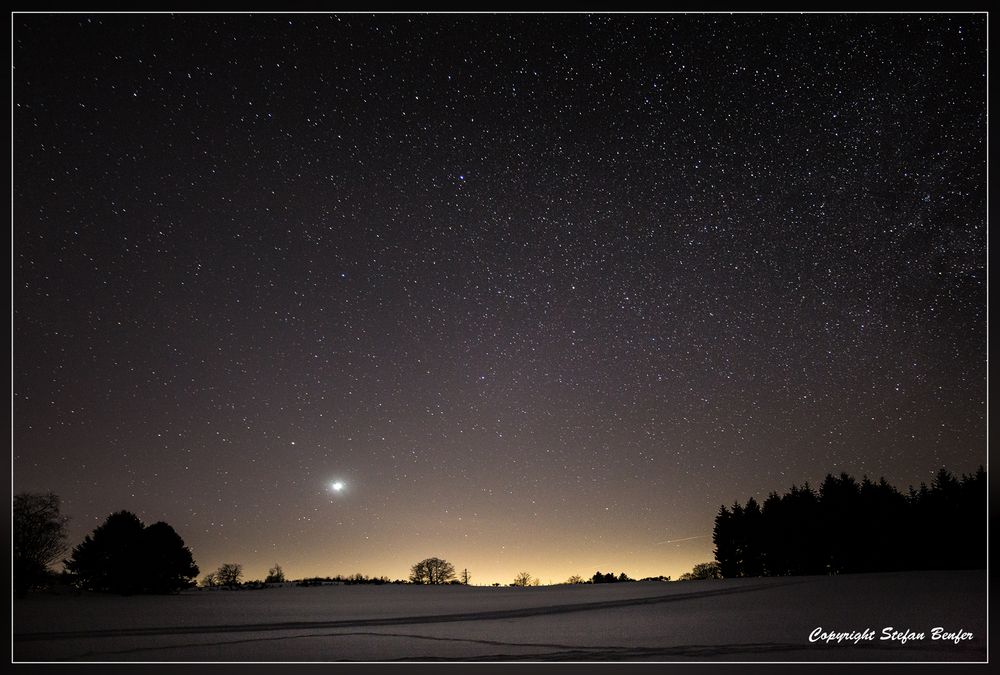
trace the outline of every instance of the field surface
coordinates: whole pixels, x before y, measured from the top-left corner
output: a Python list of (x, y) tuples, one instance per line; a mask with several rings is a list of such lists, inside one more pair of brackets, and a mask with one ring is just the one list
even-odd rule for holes
[[(797, 577), (686, 582), (655, 582), (525, 588), (380, 586), (291, 587), (233, 591), (189, 591), (171, 596), (33, 595), (13, 602), (13, 661), (262, 662), (355, 661), (911, 661), (981, 662), (986, 660), (987, 572), (961, 571), (847, 575), (836, 577)], [(872, 630), (873, 639), (810, 642), (816, 628), (831, 633)], [(923, 638), (881, 640), (890, 632), (923, 634)], [(933, 629), (938, 628), (965, 638), (934, 639)]]

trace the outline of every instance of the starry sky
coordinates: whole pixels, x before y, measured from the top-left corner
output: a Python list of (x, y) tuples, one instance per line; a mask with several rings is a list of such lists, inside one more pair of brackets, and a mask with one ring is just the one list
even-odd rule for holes
[(12, 488), (59, 494), (73, 544), (121, 508), (175, 526), (205, 574), (225, 562), (243, 563), (247, 578), (262, 578), (276, 561), (290, 577), (360, 573), (401, 578), (423, 557), (444, 557), (478, 583), (509, 582), (524, 569), (546, 583), (609, 569), (636, 577), (682, 573), (713, 557), (710, 534), (718, 507), (842, 471), (917, 486), (943, 465), (959, 475), (986, 463), (986, 14), (651, 15), (17, 14), (13, 15), (13, 371)]

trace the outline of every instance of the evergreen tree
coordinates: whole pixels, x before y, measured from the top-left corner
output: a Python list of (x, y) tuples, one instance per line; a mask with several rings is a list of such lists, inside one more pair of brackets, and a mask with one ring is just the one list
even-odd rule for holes
[(739, 566), (737, 545), (735, 537), (736, 524), (732, 514), (725, 505), (722, 505), (715, 519), (715, 525), (713, 531), (713, 542), (715, 546), (715, 554), (722, 576), (726, 578), (738, 576)]
[[(761, 508), (751, 496), (745, 505), (721, 506), (716, 516), (712, 535), (718, 567), (724, 577), (776, 575), (831, 574), (916, 569), (986, 568), (986, 515), (988, 506), (985, 469), (981, 466), (975, 474), (957, 478), (945, 469), (938, 471), (929, 487), (925, 484), (904, 494), (881, 478), (877, 483), (864, 476), (860, 484), (847, 473), (826, 476), (817, 494), (806, 482), (801, 488), (794, 485), (784, 494), (770, 493)], [(948, 541), (947, 545), (927, 546), (927, 534)]]
[(742, 550), (741, 554), (742, 562), (741, 576), (753, 577), (762, 576), (764, 572), (763, 541), (763, 517), (760, 507), (752, 496), (743, 509), (743, 523)]
[(143, 593), (169, 593), (188, 587), (199, 572), (191, 553), (179, 535), (167, 523), (159, 522), (146, 528), (136, 515), (126, 510), (112, 514), (77, 546), (73, 549), (72, 556), (66, 563), (67, 570), (75, 576), (77, 585), (88, 590), (126, 594)]

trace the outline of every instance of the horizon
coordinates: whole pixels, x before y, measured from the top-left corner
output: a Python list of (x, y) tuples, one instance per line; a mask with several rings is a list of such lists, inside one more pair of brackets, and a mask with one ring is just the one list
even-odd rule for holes
[[(651, 547), (673, 546), (677, 548), (692, 543), (700, 544), (699, 550), (708, 545), (707, 553), (689, 566), (674, 572), (632, 572), (627, 565), (617, 566), (612, 564), (594, 566), (592, 572), (587, 570), (550, 574), (538, 573), (522, 565), (505, 580), (502, 575), (498, 576), (497, 568), (487, 568), (486, 574), (494, 574), (483, 581), (476, 581), (477, 576), (469, 570), (470, 586), (491, 587), (498, 583), (501, 587), (509, 587), (516, 574), (527, 571), (543, 585), (564, 585), (571, 576), (580, 575), (586, 583), (596, 573), (613, 572), (616, 576), (624, 572), (632, 581), (640, 581), (644, 578), (666, 576), (671, 581), (677, 581), (699, 563), (715, 561), (713, 533), (654, 542)], [(391, 581), (407, 581), (412, 563), (401, 565), (394, 563), (381, 569), (406, 569), (398, 574), (357, 569), (350, 571), (322, 571), (322, 563), (313, 563), (307, 572), (290, 572), (287, 564), (277, 559), (263, 566), (262, 573), (252, 572), (261, 565), (248, 565), (239, 560), (222, 557), (218, 562), (207, 567), (199, 564), (199, 576), (193, 580), (200, 588), (202, 578), (207, 574), (215, 571), (224, 563), (239, 563), (243, 570), (243, 582), (262, 581), (272, 567), (279, 564), (288, 582), (294, 582), (317, 578), (347, 578), (358, 573), (369, 578), (385, 578)], [(729, 507), (735, 502), (742, 504), (752, 498), (762, 505), (770, 492), (783, 495), (783, 491), (773, 490), (765, 494), (747, 495), (737, 497), (719, 506)], [(901, 494), (906, 495), (911, 490), (918, 490), (922, 484), (930, 485), (933, 475), (926, 480), (901, 486), (889, 480), (885, 481)], [(438, 557), (454, 564), (457, 580), (463, 571), (469, 569), (445, 555), (428, 554), (421, 557)], [(823, 481), (819, 479), (814, 481), (802, 481), (791, 484), (803, 489), (807, 484), (815, 493)], [(878, 483), (885, 476), (853, 476), (859, 483), (866, 478)], [(962, 472), (948, 472), (957, 479), (973, 475), (976, 471)], [(569, 564), (560, 562), (552, 565), (554, 569), (565, 571), (571, 569)], [(141, 514), (136, 514), (148, 525), (156, 521), (142, 518)], [(69, 543), (66, 558), (71, 554), (74, 544)], [(194, 555), (197, 564), (197, 551), (188, 545)], [(823, 476), (836, 476), (831, 471)], [(57, 566), (60, 571), (64, 568), (61, 562)], [(977, 468), (985, 472), (985, 465)]]

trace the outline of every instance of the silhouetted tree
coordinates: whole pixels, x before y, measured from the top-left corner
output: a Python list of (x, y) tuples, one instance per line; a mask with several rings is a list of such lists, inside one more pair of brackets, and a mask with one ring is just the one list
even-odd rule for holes
[(860, 488), (854, 479), (846, 473), (842, 473), (836, 478), (829, 473), (821, 484), (819, 501), (821, 518), (820, 524), (825, 551), (825, 570), (830, 573), (854, 572), (858, 570), (860, 558), (863, 554), (858, 545), (858, 529), (861, 516), (861, 497)]
[(739, 502), (735, 502), (730, 508), (726, 515), (720, 514), (725, 520), (724, 537), (720, 535), (720, 539), (723, 543), (723, 549), (728, 553), (727, 557), (719, 560), (719, 568), (723, 576), (727, 578), (743, 576), (743, 558), (746, 547), (747, 532), (746, 527), (746, 520), (743, 507)]
[(78, 586), (88, 590), (129, 594), (141, 592), (141, 562), (139, 552), (144, 525), (136, 515), (127, 511), (121, 511), (112, 514), (77, 546), (73, 549), (72, 556), (67, 562), (67, 570), (76, 575)]
[(58, 496), (51, 492), (45, 494), (21, 493), (14, 496), (12, 507), (12, 572), (14, 589), (19, 594), (45, 583), (51, 575), (49, 566), (58, 560), (66, 549), (66, 518), (60, 514), (60, 501)]
[(988, 502), (986, 472), (982, 466), (975, 473), (962, 477), (958, 498), (957, 521), (954, 527), (954, 535), (957, 539), (956, 555), (960, 561), (959, 567), (973, 569), (985, 569), (987, 555), (986, 538)]
[(263, 583), (281, 583), (285, 582), (285, 576), (281, 567), (276, 563), (273, 568), (269, 569), (268, 574)]
[(171, 593), (192, 586), (199, 572), (190, 549), (186, 547), (183, 540), (170, 525), (164, 522), (157, 522), (145, 528), (141, 536), (139, 554), (146, 573), (142, 577), (141, 586), (145, 592), (158, 593)]
[(214, 574), (216, 585), (232, 588), (240, 586), (242, 581), (243, 571), (242, 565), (238, 563), (225, 563), (218, 568)]
[(948, 566), (947, 562), (949, 558), (955, 557), (954, 540), (955, 530), (953, 529), (958, 523), (961, 511), (961, 483), (949, 472), (942, 467), (934, 477), (929, 491), (927, 507), (929, 514), (926, 531), (936, 538), (944, 537), (953, 540), (952, 546), (944, 546), (930, 547), (928, 559), (929, 567), (941, 569)]
[(566, 583), (571, 584), (580, 584), (584, 583), (583, 578), (579, 575), (571, 575), (568, 579)]
[(906, 497), (882, 478), (877, 483), (864, 476), (860, 485), (860, 519), (855, 524), (856, 545), (858, 552), (854, 567), (857, 572), (890, 571), (904, 569), (909, 555), (907, 550), (911, 537)]
[(787, 527), (787, 535), (790, 539), (787, 549), (791, 574), (802, 575), (826, 573), (825, 548), (821, 532), (818, 526), (821, 520), (818, 497), (807, 481), (800, 489), (793, 485), (790, 492), (782, 498)]
[(538, 579), (534, 579), (529, 572), (521, 572), (516, 575), (514, 580), (511, 585), (521, 587), (540, 585)]
[[(793, 485), (787, 494), (770, 493), (760, 509), (752, 497), (745, 506), (720, 507), (713, 531), (716, 560), (723, 576), (830, 574), (917, 569), (985, 568), (986, 561), (986, 522), (987, 502), (985, 469), (981, 468), (973, 475), (956, 478), (945, 469), (938, 471), (929, 487), (925, 484), (904, 494), (880, 478), (877, 483), (864, 476), (860, 484), (847, 473), (826, 476), (817, 495), (806, 482), (801, 488)], [(928, 534), (947, 541), (947, 545), (927, 545)]]
[(189, 586), (199, 571), (190, 552), (179, 535), (167, 523), (159, 522), (146, 528), (136, 515), (126, 510), (112, 514), (79, 545), (73, 549), (72, 558), (66, 561), (66, 567), (75, 576), (77, 585), (84, 589), (125, 594), (142, 593), (170, 593)]
[(751, 497), (743, 508), (742, 536), (740, 538), (740, 553), (741, 563), (740, 576), (749, 577), (755, 577), (764, 575), (763, 540), (763, 532), (762, 511), (755, 499)]
[(736, 534), (739, 524), (735, 522), (733, 513), (728, 510), (726, 506), (722, 505), (715, 519), (715, 525), (713, 531), (713, 542), (715, 546), (715, 556), (723, 576), (727, 578), (738, 576), (739, 572), (738, 545), (736, 539)]
[(695, 580), (718, 579), (723, 577), (719, 564), (715, 562), (706, 562), (697, 564), (693, 567), (692, 571), (684, 574), (679, 577), (680, 581), (689, 580)]
[(792, 573), (790, 546), (795, 544), (788, 535), (789, 516), (787, 512), (788, 506), (776, 492), (772, 492), (765, 500), (762, 507), (761, 539), (762, 545), (762, 556), (765, 574), (775, 576), (787, 575)]
[(453, 564), (438, 558), (434, 557), (420, 561), (411, 567), (410, 582), (417, 584), (444, 584), (455, 578), (455, 570)]
[(612, 571), (605, 574), (597, 570), (589, 582), (592, 583), (613, 583), (625, 581), (634, 581), (623, 572), (617, 577)]

